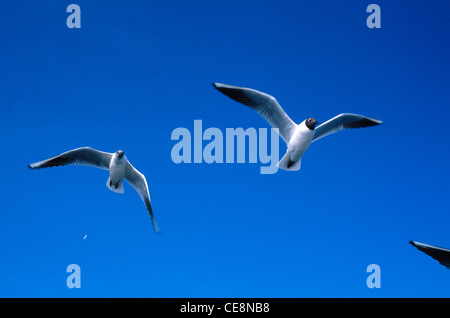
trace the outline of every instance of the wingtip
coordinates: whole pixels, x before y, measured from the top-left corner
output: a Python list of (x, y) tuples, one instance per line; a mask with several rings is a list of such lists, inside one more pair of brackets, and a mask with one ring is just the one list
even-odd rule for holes
[(382, 122), (384, 121), (380, 120), (374, 118), (366, 117), (371, 123), (372, 121), (372, 126), (381, 125), (384, 123)]
[(224, 85), (223, 84), (216, 82), (212, 82), (212, 86), (217, 89), (219, 90), (220, 87)]
[(159, 228), (155, 221), (155, 220), (152, 219), (152, 223), (155, 231), (158, 235), (159, 234), (161, 233)]

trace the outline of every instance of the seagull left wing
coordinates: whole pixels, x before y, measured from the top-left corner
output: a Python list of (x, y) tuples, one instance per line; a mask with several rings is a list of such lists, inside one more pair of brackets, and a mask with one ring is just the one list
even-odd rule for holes
[(78, 165), (85, 165), (92, 166), (107, 170), (109, 169), (109, 165), (113, 154), (99, 151), (88, 147), (82, 147), (84, 148), (79, 148), (69, 151), (63, 153), (55, 157), (38, 162), (29, 165), (29, 168), (34, 169), (59, 166), (63, 166), (71, 164)]
[(367, 127), (378, 125), (382, 124), (383, 122), (379, 120), (370, 118), (365, 116), (354, 114), (341, 114), (327, 121), (316, 128), (312, 141), (314, 141), (333, 133), (337, 132), (344, 129), (349, 129)]
[(141, 198), (144, 202), (148, 212), (151, 218), (153, 226), (156, 232), (159, 232), (159, 229), (154, 218), (153, 212), (152, 210), (149, 192), (147, 182), (145, 176), (136, 169), (128, 162), (127, 166), (125, 179), (129, 182), (138, 193)]
[(436, 260), (442, 265), (450, 269), (450, 250), (448, 249), (443, 248), (426, 244), (413, 241), (408, 242), (419, 250), (430, 256)]

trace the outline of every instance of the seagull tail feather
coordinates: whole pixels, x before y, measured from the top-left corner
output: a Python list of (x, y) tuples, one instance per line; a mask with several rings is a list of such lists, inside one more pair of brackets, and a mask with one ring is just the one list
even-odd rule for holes
[(123, 179), (116, 183), (114, 183), (111, 181), (111, 177), (109, 177), (106, 183), (106, 186), (112, 191), (118, 193), (124, 193)]
[(297, 161), (294, 162), (290, 160), (288, 153), (286, 153), (276, 166), (279, 168), (288, 171), (296, 171), (300, 170), (301, 166), (301, 158)]

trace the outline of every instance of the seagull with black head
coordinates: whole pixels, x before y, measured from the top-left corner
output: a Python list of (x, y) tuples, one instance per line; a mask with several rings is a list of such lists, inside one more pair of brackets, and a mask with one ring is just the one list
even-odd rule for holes
[(297, 125), (285, 112), (274, 97), (253, 89), (218, 83), (213, 83), (213, 86), (219, 91), (230, 98), (247, 106), (255, 110), (274, 128), (278, 128), (280, 135), (287, 144), (287, 151), (277, 166), (283, 170), (292, 171), (300, 170), (302, 158), (311, 143), (323, 137), (341, 130), (373, 126), (382, 124), (382, 121), (364, 116), (355, 114), (344, 113), (337, 116), (316, 127), (319, 123), (315, 118), (310, 117)]

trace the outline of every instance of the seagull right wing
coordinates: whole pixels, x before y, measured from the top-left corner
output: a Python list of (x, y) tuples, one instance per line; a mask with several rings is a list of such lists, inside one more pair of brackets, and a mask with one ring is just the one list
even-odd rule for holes
[(218, 83), (213, 83), (213, 86), (222, 93), (230, 98), (247, 106), (257, 111), (263, 118), (267, 120), (272, 127), (278, 128), (281, 136), (287, 144), (288, 143), (295, 131), (296, 126), (297, 126), (285, 112), (274, 97), (256, 90)]
[(78, 165), (85, 165), (92, 166), (107, 170), (109, 169), (109, 165), (113, 154), (99, 151), (88, 147), (83, 147), (68, 151), (52, 158), (37, 162), (29, 165), (29, 168), (34, 169), (59, 166), (63, 166), (71, 164)]
[(436, 260), (442, 265), (450, 269), (450, 250), (448, 249), (421, 243), (413, 241), (408, 242), (419, 250), (430, 256)]
[(128, 161), (127, 165), (125, 178), (133, 187), (136, 190), (143, 201), (151, 218), (153, 226), (156, 232), (159, 232), (159, 229), (157, 225), (154, 217), (152, 208), (150, 198), (147, 182), (145, 176), (136, 169)]

